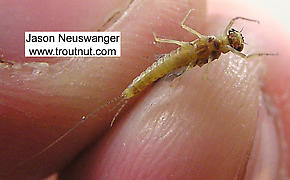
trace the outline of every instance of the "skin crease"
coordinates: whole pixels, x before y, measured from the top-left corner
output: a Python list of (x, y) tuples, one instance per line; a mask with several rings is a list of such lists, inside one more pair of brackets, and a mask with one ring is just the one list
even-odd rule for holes
[[(250, 149), (255, 128), (256, 119), (254, 115), (258, 110), (258, 100), (254, 98), (259, 95), (258, 81), (254, 71), (247, 72), (245, 77), (254, 78), (253, 82), (249, 81), (241, 82), (250, 88), (243, 89), (251, 95), (239, 97), (235, 93), (227, 96), (227, 91), (222, 91), (216, 99), (213, 94), (218, 92), (217, 87), (202, 79), (203, 70), (197, 68), (187, 73), (178, 81), (159, 81), (145, 92), (126, 108), (117, 121), (113, 128), (102, 136), (111, 119), (113, 112), (102, 111), (95, 118), (88, 121), (57, 145), (49, 151), (17, 169), (17, 173), (13, 173), (14, 179), (24, 176), (28, 179), (43, 177), (54, 170), (62, 167), (90, 142), (97, 139), (99, 143), (63, 172), (61, 177), (75, 179), (86, 176), (90, 178), (105, 177), (117, 178), (122, 174), (123, 178), (133, 178), (139, 174), (143, 177), (149, 177), (147, 172), (155, 178), (161, 177), (175, 177), (192, 178), (197, 176), (206, 178), (210, 175), (218, 175), (231, 179), (237, 175), (246, 159), (246, 152)], [(181, 40), (192, 40), (192, 35), (181, 29), (178, 24), (188, 10), (189, 5), (182, 2), (141, 2), (135, 1), (127, 15), (109, 30), (122, 30), (122, 57), (120, 61), (92, 60), (59, 60), (59, 64), (50, 67), (50, 71), (39, 77), (33, 78), (29, 75), (31, 70), (24, 68), (14, 75), (22, 81), (7, 78), (10, 72), (1, 70), (2, 83), (1, 96), (5, 97), (2, 104), (1, 119), (5, 119), (5, 124), (1, 121), (1, 132), (6, 135), (1, 142), (1, 163), (1, 175), (11, 171), (17, 163), (38, 152), (72, 126), (82, 115), (92, 111), (96, 107), (119, 94), (129, 84), (132, 79), (153, 62), (154, 55), (168, 52), (177, 46), (164, 44), (152, 45), (153, 39), (149, 22), (151, 22), (155, 31), (163, 37)], [(284, 59), (273, 64), (277, 57), (267, 58), (267, 64), (274, 68), (267, 72), (265, 79), (265, 89), (271, 97), (275, 96), (278, 107), (281, 111), (282, 124), (286, 125), (286, 118), (289, 111), (279, 98), (287, 88), (286, 83), (278, 84), (280, 79), (285, 79), (289, 63), (285, 61), (289, 54), (284, 53), (283, 48), (289, 47), (286, 40), (282, 41), (275, 36), (276, 40), (273, 46), (254, 49), (268, 52), (279, 51), (279, 58)], [(222, 15), (227, 17), (215, 26), (204, 25), (194, 19), (187, 23), (190, 27), (211, 34), (221, 30), (232, 16)], [(223, 68), (228, 67), (227, 59), (232, 56), (227, 56), (218, 60), (223, 62), (217, 62), (210, 67), (209, 79), (216, 83), (214, 73), (223, 72)], [(229, 75), (218, 75), (219, 83), (226, 82), (225, 86), (231, 90), (230, 82), (235, 83), (238, 77), (234, 76), (230, 67)], [(252, 110), (242, 108), (240, 117), (225, 110), (236, 105), (241, 105), (241, 102), (251, 103)], [(266, 25), (254, 25), (246, 22), (246, 32), (253, 30), (261, 32), (251, 36), (266, 37), (270, 34), (263, 35)], [(204, 2), (198, 2), (190, 5), (198, 10), (195, 15), (198, 20), (204, 18)], [(230, 99), (235, 99), (236, 104), (222, 104), (218, 109), (214, 109), (225, 96)], [(96, 25), (93, 16), (84, 27), (75, 29), (93, 29)], [(237, 123), (227, 123), (222, 120), (237, 120)], [(104, 19), (106, 13), (102, 12), (97, 18)], [(69, 24), (65, 29), (71, 30), (75, 25)], [(202, 99), (207, 97), (205, 92), (211, 95), (211, 99)], [(9, 49), (6, 49), (8, 59), (13, 59), (13, 56), (8, 56)], [(217, 113), (228, 113), (226, 118)], [(175, 115), (181, 109), (184, 115)], [(165, 159), (163, 163), (157, 163), (156, 160)], [(270, 36), (267, 40), (271, 42), (275, 38)], [(247, 37), (250, 45), (254, 44), (251, 39)], [(188, 171), (189, 166), (197, 171)], [(250, 17), (258, 17), (254, 14), (246, 15)], [(247, 128), (236, 128), (246, 124)], [(215, 20), (215, 16), (209, 16), (211, 20)], [(286, 128), (286, 137), (290, 136)], [(207, 89), (212, 87), (213, 93)], [(215, 106), (209, 106), (215, 101)], [(91, 158), (98, 161), (89, 161)], [(243, 62), (241, 67), (246, 67)], [(282, 34), (279, 38), (284, 39)], [(24, 81), (25, 77), (29, 79)]]

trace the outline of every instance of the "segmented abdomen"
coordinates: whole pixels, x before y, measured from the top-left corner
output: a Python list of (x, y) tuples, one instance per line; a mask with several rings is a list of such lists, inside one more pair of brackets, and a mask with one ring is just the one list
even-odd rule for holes
[(181, 47), (165, 55), (155, 62), (138, 76), (133, 81), (123, 92), (122, 95), (124, 99), (128, 99), (136, 95), (143, 90), (149, 85), (151, 84), (158, 79), (171, 72), (181, 67), (186, 66), (191, 62), (195, 63), (197, 57), (196, 55), (194, 46), (193, 46), (189, 44)]

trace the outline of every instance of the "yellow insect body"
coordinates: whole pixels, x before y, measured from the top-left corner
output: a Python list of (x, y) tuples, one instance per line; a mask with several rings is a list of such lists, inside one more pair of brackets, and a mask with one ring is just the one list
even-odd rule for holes
[[(182, 67), (186, 67), (190, 65), (192, 67), (196, 65), (202, 66), (208, 62), (208, 57), (211, 52), (214, 52), (217, 59), (221, 52), (214, 48), (210, 47), (206, 41), (208, 41), (208, 37), (204, 39), (202, 38), (197, 40), (192, 43), (189, 42), (168, 54), (165, 55), (155, 62), (132, 81), (132, 83), (123, 91), (122, 96), (124, 99), (128, 99), (136, 95), (147, 87), (152, 83), (158, 79), (171, 72)], [(209, 38), (212, 39), (212, 37)]]
[(171, 72), (179, 68), (186, 66), (191, 62), (196, 62), (197, 58), (196, 54), (195, 53), (195, 48), (191, 45), (186, 45), (175, 50), (170, 53), (165, 55), (155, 62), (132, 81), (132, 83), (123, 91), (122, 96), (123, 98), (128, 99), (136, 95), (147, 87), (152, 83), (158, 79)]

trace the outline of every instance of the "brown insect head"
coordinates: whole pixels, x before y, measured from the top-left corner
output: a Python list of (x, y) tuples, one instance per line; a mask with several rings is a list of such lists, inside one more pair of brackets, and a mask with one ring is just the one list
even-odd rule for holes
[(244, 46), (244, 38), (241, 33), (241, 32), (238, 31), (234, 29), (230, 29), (227, 36), (228, 40), (229, 43), (231, 47), (232, 47), (238, 51), (241, 52), (243, 50)]

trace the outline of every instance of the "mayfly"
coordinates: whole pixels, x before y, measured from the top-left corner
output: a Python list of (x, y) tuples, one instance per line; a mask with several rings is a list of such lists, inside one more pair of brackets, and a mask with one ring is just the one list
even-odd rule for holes
[[(132, 81), (132, 82), (121, 94), (121, 95), (104, 104), (98, 108), (93, 112), (87, 115), (82, 117), (82, 121), (83, 121), (94, 115), (101, 109), (116, 101), (120, 100), (119, 104), (123, 103), (114, 116), (111, 122), (111, 127), (115, 120), (130, 98), (134, 97), (155, 81), (169, 73), (173, 72), (173, 71), (186, 66), (185, 72), (197, 65), (201, 67), (206, 64), (208, 64), (215, 60), (219, 58), (222, 53), (226, 53), (231, 52), (245, 59), (246, 59), (258, 56), (263, 56), (276, 55), (278, 54), (266, 53), (256, 53), (247, 55), (241, 52), (243, 50), (245, 42), (241, 32), (234, 29), (232, 27), (235, 21), (239, 19), (258, 23), (260, 21), (242, 17), (237, 17), (233, 18), (227, 26), (222, 35), (218, 37), (212, 36), (205, 36), (194, 30), (184, 24), (193, 9), (190, 9), (184, 18), (180, 23), (182, 28), (190, 32), (199, 38), (191, 42), (187, 42), (167, 39), (161, 39), (156, 36), (155, 32), (153, 32), (155, 42), (176, 44), (180, 46), (180, 47), (161, 57)], [(74, 126), (77, 127), (78, 125)]]
[(200, 67), (213, 61), (219, 58), (221, 54), (231, 52), (245, 59), (260, 56), (278, 55), (277, 54), (267, 53), (256, 53), (247, 55), (241, 52), (243, 50), (245, 42), (241, 32), (231, 28), (236, 20), (244, 20), (259, 23), (259, 21), (242, 17), (236, 17), (232, 19), (226, 27), (223, 34), (218, 37), (212, 36), (205, 36), (194, 30), (184, 24), (193, 9), (190, 9), (186, 15), (180, 23), (182, 28), (197, 36), (196, 40), (189, 42), (158, 38), (153, 31), (154, 41), (162, 43), (170, 43), (179, 45), (180, 47), (161, 57), (149, 67), (133, 80), (131, 84), (121, 93), (121, 95), (104, 104), (91, 113), (86, 116), (83, 116), (81, 120), (73, 127), (44, 149), (29, 159), (33, 159), (46, 151), (61, 140), (75, 129), (87, 119), (93, 116), (102, 109), (117, 101), (120, 101), (117, 105), (121, 104), (121, 106), (114, 116), (111, 122), (111, 126), (112, 126), (116, 118), (127, 103), (129, 99), (130, 99), (138, 94), (151, 84), (160, 78), (180, 68), (185, 67), (185, 71), (187, 71), (196, 65)]

